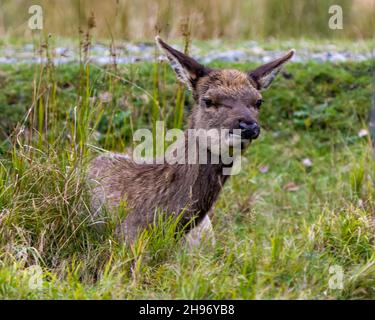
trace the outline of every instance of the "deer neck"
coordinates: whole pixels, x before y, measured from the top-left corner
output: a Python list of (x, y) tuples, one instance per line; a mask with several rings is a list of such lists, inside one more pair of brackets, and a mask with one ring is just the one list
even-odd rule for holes
[[(175, 186), (169, 189), (175, 195), (170, 195), (175, 197), (182, 196), (181, 203), (183, 207), (187, 205), (192, 214), (201, 218), (208, 212), (217, 198), (228, 176), (223, 174), (224, 165), (220, 164), (212, 164), (210, 160), (211, 156), (210, 151), (207, 151), (207, 163), (199, 163), (199, 159), (195, 159), (192, 164), (188, 159), (189, 153), (189, 148), (188, 133), (186, 130), (185, 135), (185, 164), (173, 165), (171, 170), (173, 172), (172, 176), (176, 179), (170, 183)], [(198, 151), (196, 155), (198, 158)]]

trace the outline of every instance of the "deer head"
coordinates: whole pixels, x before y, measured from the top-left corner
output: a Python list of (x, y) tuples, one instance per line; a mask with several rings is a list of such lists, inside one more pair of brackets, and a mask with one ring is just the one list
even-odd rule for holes
[(233, 135), (232, 130), (236, 129), (240, 129), (241, 134), (240, 138), (242, 147), (252, 140), (257, 138), (260, 133), (260, 126), (258, 118), (261, 107), (263, 101), (261, 91), (269, 87), (271, 83), (286, 62), (290, 60), (294, 53), (293, 49), (280, 58), (265, 64), (252, 71), (244, 72), (238, 70), (228, 69), (216, 70), (204, 66), (192, 58), (178, 51), (170, 46), (157, 35), (156, 40), (157, 44), (167, 57), (179, 80), (186, 84), (192, 92), (196, 105), (191, 116), (190, 125), (191, 128), (208, 130), (213, 129), (228, 129), (229, 135)]

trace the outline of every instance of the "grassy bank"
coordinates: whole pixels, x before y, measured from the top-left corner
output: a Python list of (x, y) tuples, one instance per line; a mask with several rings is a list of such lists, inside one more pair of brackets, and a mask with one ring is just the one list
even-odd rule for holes
[[(375, 294), (374, 211), (374, 185), (375, 173), (369, 136), (359, 137), (358, 132), (366, 127), (373, 86), (373, 62), (337, 64), (291, 64), (268, 91), (264, 93), (265, 104), (262, 110), (262, 135), (248, 150), (242, 172), (227, 183), (215, 208), (214, 225), (218, 242), (213, 248), (208, 245), (193, 252), (185, 251), (179, 241), (172, 236), (173, 226), (155, 230), (142, 238), (130, 250), (118, 243), (114, 235), (115, 220), (110, 217), (91, 219), (84, 176), (86, 162), (97, 152), (97, 147), (120, 151), (131, 146), (131, 133), (138, 127), (151, 127), (155, 120), (164, 119), (170, 127), (183, 127), (186, 116), (192, 106), (192, 98), (176, 82), (171, 70), (166, 64), (137, 64), (122, 66), (97, 67), (91, 64), (55, 66), (47, 63), (41, 66), (2, 66), (0, 73), (0, 134), (2, 143), (0, 149), (0, 298), (7, 298), (229, 298), (372, 298)], [(332, 276), (329, 271), (330, 266), (340, 266), (344, 273), (344, 289), (330, 289), (328, 283)], [(254, 65), (217, 63), (211, 67), (232, 67), (248, 70)], [(99, 234), (94, 226), (103, 221), (107, 222), (104, 231)], [(37, 278), (38, 266), (42, 272)]]

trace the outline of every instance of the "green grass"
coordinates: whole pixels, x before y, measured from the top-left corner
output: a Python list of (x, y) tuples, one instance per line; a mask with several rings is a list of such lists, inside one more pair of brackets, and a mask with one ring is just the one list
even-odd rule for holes
[[(263, 130), (260, 138), (247, 150), (241, 173), (228, 181), (215, 207), (214, 226), (217, 242), (212, 248), (208, 243), (193, 251), (187, 251), (174, 235), (175, 222), (170, 221), (162, 228), (156, 228), (142, 235), (134, 246), (127, 248), (114, 237), (116, 217), (91, 219), (84, 172), (88, 160), (97, 153), (93, 146), (120, 151), (131, 146), (131, 132), (138, 127), (152, 127), (153, 120), (164, 119), (170, 128), (179, 123), (177, 115), (183, 110), (180, 101), (186, 100), (185, 117), (192, 106), (192, 99), (186, 91), (183, 100), (172, 72), (166, 65), (138, 64), (100, 69), (92, 65), (38, 66), (2, 66), (0, 74), (0, 133), (2, 142), (0, 152), (0, 298), (53, 299), (167, 298), (210, 299), (350, 299), (375, 298), (374, 205), (375, 168), (369, 137), (359, 137), (357, 132), (366, 126), (371, 100), (373, 80), (373, 61), (359, 63), (331, 64), (291, 64), (264, 95), (265, 102), (261, 121)], [(329, 288), (329, 267), (336, 265), (344, 270), (344, 286), (342, 290)], [(33, 289), (35, 264), (42, 269), (42, 286)], [(253, 64), (217, 64), (212, 67), (234, 67), (249, 70)], [(314, 164), (308, 168), (301, 163), (306, 157)], [(103, 221), (107, 222), (101, 232), (94, 226)], [(112, 99), (104, 99), (103, 92)]]

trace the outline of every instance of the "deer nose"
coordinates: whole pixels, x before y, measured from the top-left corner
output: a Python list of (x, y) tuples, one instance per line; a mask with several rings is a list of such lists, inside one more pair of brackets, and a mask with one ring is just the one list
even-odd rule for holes
[(239, 125), (240, 130), (241, 128), (241, 134), (242, 138), (249, 139), (255, 139), (259, 136), (260, 132), (260, 126), (255, 122), (247, 122), (249, 123), (244, 122), (240, 122)]

